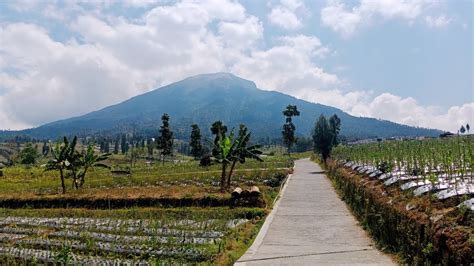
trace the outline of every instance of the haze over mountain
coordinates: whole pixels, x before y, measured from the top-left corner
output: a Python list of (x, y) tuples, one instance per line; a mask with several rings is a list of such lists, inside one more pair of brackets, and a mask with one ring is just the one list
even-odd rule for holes
[(158, 134), (158, 128), (161, 123), (160, 119), (163, 113), (168, 113), (171, 117), (171, 125), (177, 138), (188, 138), (191, 124), (196, 123), (200, 126), (204, 134), (209, 134), (209, 127), (215, 120), (220, 120), (230, 127), (236, 127), (241, 123), (246, 124), (256, 137), (265, 137), (278, 138), (281, 134), (281, 128), (284, 121), (282, 111), (288, 104), (297, 105), (301, 115), (293, 119), (299, 135), (309, 136), (316, 120), (321, 113), (327, 116), (337, 114), (341, 119), (342, 123), (341, 134), (351, 139), (360, 139), (378, 137), (409, 136), (436, 136), (441, 132), (436, 130), (412, 127), (391, 122), (369, 118), (354, 117), (344, 112), (339, 109), (298, 99), (278, 92), (261, 90), (257, 88), (254, 82), (240, 78), (228, 73), (216, 73), (194, 76), (135, 97), (118, 104), (81, 116), (49, 123), (36, 128), (13, 132), (3, 132), (3, 135), (25, 134), (38, 138), (56, 138), (63, 135), (79, 135), (83, 136), (99, 133), (114, 135), (123, 132), (138, 131)]

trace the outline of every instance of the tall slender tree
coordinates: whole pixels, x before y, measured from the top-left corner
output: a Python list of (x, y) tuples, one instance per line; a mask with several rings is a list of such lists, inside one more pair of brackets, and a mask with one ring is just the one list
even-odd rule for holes
[(296, 128), (292, 121), (292, 117), (301, 115), (300, 114), (300, 113), (297, 109), (297, 105), (288, 105), (284, 111), (283, 110), (283, 114), (286, 118), (286, 122), (283, 126), (282, 134), (283, 140), (283, 142), (287, 149), (288, 155), (290, 156), (291, 149), (293, 145), (297, 142), (297, 138), (295, 136), (295, 132)]
[(128, 146), (127, 139), (125, 134), (122, 134), (121, 139), (121, 153), (124, 154), (128, 151)]
[(341, 121), (339, 117), (335, 114), (329, 118), (329, 126), (332, 133), (332, 137), (333, 137), (332, 141), (332, 145), (335, 146), (336, 146), (340, 143), (339, 142), (338, 136), (340, 131)]
[(470, 126), (467, 122), (466, 127), (466, 129), (469, 135), (470, 127)]
[(118, 154), (119, 150), (119, 137), (117, 137), (114, 142), (114, 150), (113, 152), (114, 154)]
[(44, 141), (42, 148), (42, 154), (45, 158), (49, 153), (49, 147), (47, 141)]
[(161, 150), (162, 160), (163, 166), (164, 164), (166, 155), (167, 156), (171, 156), (173, 153), (173, 133), (170, 128), (169, 119), (170, 121), (170, 117), (169, 115), (165, 113), (161, 118), (162, 122), (162, 126), (161, 126), (159, 131), (160, 135), (157, 139), (157, 145), (160, 150)]
[(193, 155), (195, 159), (199, 158), (202, 154), (202, 150), (201, 135), (199, 126), (196, 124), (194, 124), (190, 127), (192, 127), (192, 131), (191, 133), (190, 140), (191, 154)]
[(335, 134), (327, 120), (323, 114), (321, 114), (318, 120), (315, 125), (314, 131), (313, 132), (313, 136), (314, 150), (321, 155), (324, 163), (326, 163), (326, 161), (329, 156), (332, 149), (334, 145), (334, 134)]

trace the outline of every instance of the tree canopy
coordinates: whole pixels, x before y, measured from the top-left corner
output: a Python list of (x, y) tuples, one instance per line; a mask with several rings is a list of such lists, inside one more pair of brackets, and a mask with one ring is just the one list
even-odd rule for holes
[(325, 163), (330, 154), (333, 147), (338, 145), (338, 136), (341, 124), (340, 120), (337, 115), (333, 115), (328, 121), (322, 113), (315, 125), (313, 136), (314, 151), (320, 154)]
[(296, 128), (292, 121), (292, 117), (301, 115), (300, 114), (300, 113), (297, 109), (297, 105), (288, 105), (284, 111), (283, 109), (283, 114), (286, 118), (285, 124), (283, 125), (282, 136), (284, 145), (287, 147), (287, 151), (289, 155), (292, 147), (297, 141), (295, 134)]

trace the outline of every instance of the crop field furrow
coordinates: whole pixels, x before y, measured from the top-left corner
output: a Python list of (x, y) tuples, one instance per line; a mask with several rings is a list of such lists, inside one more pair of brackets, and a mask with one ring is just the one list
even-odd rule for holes
[(387, 141), (378, 143), (340, 146), (334, 149), (333, 157), (344, 166), (363, 175), (367, 175), (371, 178), (378, 178), (386, 186), (398, 185), (402, 191), (412, 191), (415, 196), (419, 196), (429, 192), (433, 193), (434, 197), (444, 201), (449, 198), (463, 196), (474, 197), (474, 141), (472, 135), (464, 137), (455, 137), (448, 139), (438, 139), (403, 141)]
[[(203, 248), (193, 246), (191, 247), (169, 246), (149, 247), (142, 245), (136, 245), (102, 242), (91, 242), (63, 239), (36, 238), (38, 239), (21, 239), (9, 242), (8, 245), (20, 248), (27, 248), (40, 249), (47, 247), (51, 250), (59, 250), (66, 245), (70, 247), (74, 252), (87, 253), (119, 254), (126, 257), (131, 256), (144, 258), (155, 257), (160, 257), (179, 258), (188, 260), (199, 261), (209, 258), (212, 254), (207, 251)], [(0, 241), (4, 243), (6, 241)]]
[[(0, 257), (20, 259), (25, 260), (34, 264), (38, 262), (49, 263), (54, 264), (58, 262), (58, 257), (60, 254), (60, 252), (54, 252), (49, 250), (35, 249), (31, 249), (12, 247), (8, 247), (0, 246)], [(93, 256), (83, 256), (70, 253), (68, 261), (70, 264), (81, 265), (150, 265), (147, 261), (134, 260), (122, 259), (105, 259), (101, 257)]]

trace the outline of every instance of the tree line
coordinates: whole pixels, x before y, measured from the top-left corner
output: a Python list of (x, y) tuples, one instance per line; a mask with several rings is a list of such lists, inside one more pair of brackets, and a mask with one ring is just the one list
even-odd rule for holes
[[(197, 124), (192, 124), (189, 141), (190, 153), (196, 160), (200, 160), (200, 165), (206, 167), (212, 164), (219, 164), (221, 167), (220, 188), (222, 192), (230, 188), (232, 176), (237, 163), (244, 164), (248, 158), (263, 162), (261, 146), (252, 144), (250, 130), (242, 123), (237, 130), (233, 128), (229, 131), (222, 121), (216, 121), (209, 127), (214, 140), (208, 141), (207, 145), (203, 142), (201, 130)], [(78, 138), (74, 137), (70, 140), (66, 136), (54, 145), (50, 142), (43, 142), (42, 152), (44, 156), (50, 154), (51, 158), (45, 166), (46, 171), (58, 170), (61, 183), (62, 193), (66, 193), (65, 178), (72, 178), (72, 189), (78, 189), (84, 186), (88, 170), (94, 167), (111, 168), (101, 162), (109, 159), (111, 146), (109, 138), (83, 139), (88, 145), (79, 152), (77, 146)], [(290, 157), (294, 146), (307, 150), (311, 145), (315, 152), (319, 153), (324, 161), (329, 157), (332, 147), (338, 145), (341, 121), (335, 114), (328, 119), (322, 114), (315, 123), (312, 138), (296, 137), (296, 127), (292, 120), (301, 114), (295, 105), (288, 105), (282, 112), (285, 119), (282, 129), (282, 141)], [(168, 157), (173, 156), (174, 134), (170, 126), (170, 116), (166, 113), (161, 116), (161, 125), (155, 138), (147, 138), (139, 136), (128, 137), (124, 134), (117, 136), (113, 145), (113, 153), (129, 154), (130, 160), (130, 166), (133, 167), (138, 157), (146, 153), (149, 158), (153, 158), (155, 148), (159, 149), (160, 159), (163, 165)], [(21, 163), (26, 164), (34, 164), (38, 148), (28, 144), (20, 153)], [(96, 155), (95, 150), (96, 145), (94, 140), (101, 152)]]

